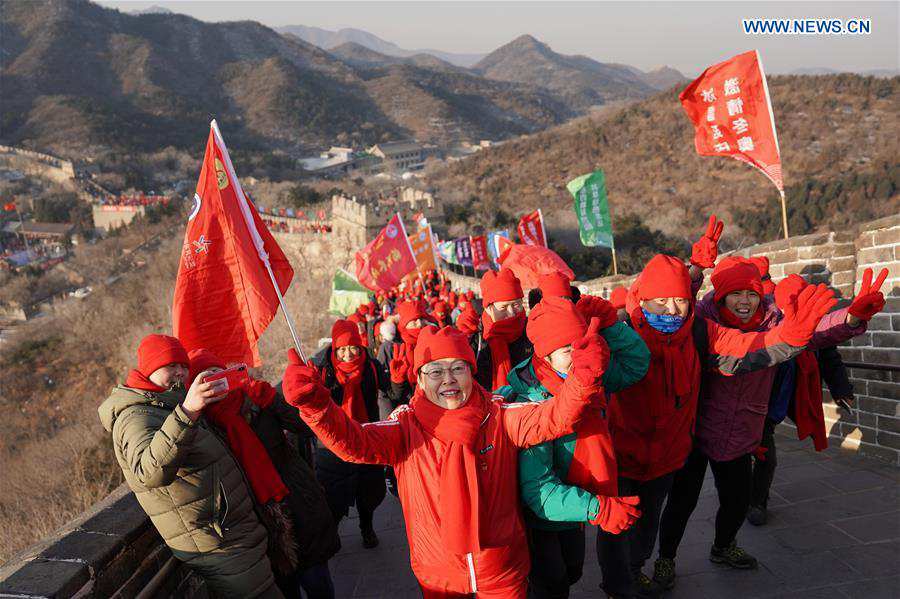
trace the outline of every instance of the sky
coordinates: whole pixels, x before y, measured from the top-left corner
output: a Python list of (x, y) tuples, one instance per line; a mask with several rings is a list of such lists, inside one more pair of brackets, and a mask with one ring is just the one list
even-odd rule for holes
[[(327, 2), (191, 0), (99, 1), (101, 5), (126, 11), (142, 9), (156, 5), (206, 21), (255, 20), (271, 27), (302, 24), (332, 30), (348, 27), (362, 29), (407, 49), (429, 48), (458, 53), (487, 53), (527, 32), (547, 44), (561, 54), (582, 54), (602, 62), (620, 62), (648, 70), (663, 65), (672, 66), (692, 77), (708, 66), (749, 49), (759, 49), (768, 73), (787, 73), (799, 68), (826, 67), (843, 71), (862, 71), (872, 69), (896, 69), (900, 67), (899, 2), (736, 1), (702, 2), (599, 2), (445, 1), (441, 2), (364, 0)], [(742, 18), (871, 18), (871, 35), (747, 35), (742, 28)]]

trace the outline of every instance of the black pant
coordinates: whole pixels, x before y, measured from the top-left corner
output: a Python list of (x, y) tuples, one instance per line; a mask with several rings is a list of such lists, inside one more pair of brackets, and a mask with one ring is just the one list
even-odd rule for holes
[(644, 564), (652, 555), (659, 526), (661, 509), (673, 481), (674, 473), (670, 473), (659, 478), (643, 481), (620, 477), (618, 481), (618, 496), (639, 496), (641, 516), (628, 530), (616, 535), (599, 529), (597, 537), (597, 553), (603, 576), (603, 588), (609, 593), (617, 596), (630, 597), (636, 594), (635, 581)]
[(660, 557), (674, 559), (689, 519), (695, 508), (702, 488), (708, 463), (713, 473), (720, 504), (716, 516), (714, 546), (725, 549), (735, 539), (749, 508), (752, 478), (752, 465), (751, 454), (746, 454), (730, 461), (718, 462), (708, 458), (696, 447), (690, 455), (685, 465), (677, 472), (660, 524)]
[(529, 599), (568, 599), (570, 586), (582, 578), (585, 555), (585, 534), (584, 525), (573, 529), (561, 531), (547, 531), (528, 527), (528, 537), (531, 559), (528, 595)]
[(324, 599), (335, 599), (335, 592), (327, 561), (302, 570), (298, 570), (288, 577), (275, 578), (279, 588), (286, 599)]
[(765, 421), (761, 446), (767, 449), (764, 455), (765, 460), (753, 459), (752, 490), (750, 504), (757, 507), (766, 508), (769, 496), (769, 492), (777, 464), (777, 458), (774, 434), (776, 423), (767, 417)]

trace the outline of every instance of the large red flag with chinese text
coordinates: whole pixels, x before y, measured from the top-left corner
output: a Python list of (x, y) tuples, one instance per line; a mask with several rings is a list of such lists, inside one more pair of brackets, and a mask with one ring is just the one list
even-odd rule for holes
[(261, 365), (257, 342), (277, 312), (279, 301), (266, 265), (267, 261), (282, 293), (286, 292), (293, 276), (293, 270), (284, 254), (261, 220), (252, 203), (248, 201), (235, 174), (226, 146), (217, 126), (213, 120), (191, 212), (186, 229), (173, 300), (173, 332), (188, 350), (203, 348), (210, 350), (225, 362), (244, 362), (253, 366)]
[(748, 163), (762, 171), (783, 195), (783, 182), (780, 153), (772, 108), (762, 64), (758, 51), (753, 50), (739, 55), (708, 68), (695, 80), (682, 91), (679, 97), (685, 111), (695, 126), (695, 147), (699, 155), (727, 156)]
[(486, 239), (485, 235), (480, 235), (476, 236), (471, 236), (470, 241), (472, 256), (472, 265), (475, 270), (488, 270), (490, 267), (490, 260), (488, 255)]
[(538, 209), (523, 216), (520, 220), (517, 226), (517, 230), (520, 241), (525, 245), (540, 246), (547, 247), (547, 241), (541, 210)]
[(368, 289), (387, 291), (399, 284), (405, 275), (416, 269), (416, 261), (401, 218), (398, 212), (369, 244), (355, 255), (357, 280)]

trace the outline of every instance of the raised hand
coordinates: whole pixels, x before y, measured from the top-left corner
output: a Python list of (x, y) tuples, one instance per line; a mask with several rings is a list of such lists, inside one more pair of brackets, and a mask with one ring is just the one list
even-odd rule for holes
[(288, 365), (282, 380), (282, 387), (286, 402), (295, 407), (299, 407), (314, 397), (316, 392), (322, 385), (320, 373), (311, 361), (304, 364), (295, 349), (291, 348), (288, 352)]
[(823, 284), (806, 286), (795, 297), (791, 297), (782, 308), (785, 317), (782, 323), (781, 335), (783, 340), (790, 345), (797, 347), (803, 347), (808, 344), (821, 318), (838, 303), (833, 291)]
[(389, 368), (391, 381), (397, 384), (401, 384), (407, 381), (407, 374), (409, 369), (409, 365), (406, 357), (405, 344), (401, 343), (394, 346), (394, 356), (390, 361)]
[(589, 522), (600, 527), (605, 531), (614, 534), (619, 534), (630, 527), (642, 515), (639, 506), (640, 500), (638, 496), (611, 497), (605, 496), (597, 496), (600, 506), (596, 517)]
[(572, 374), (582, 386), (592, 386), (598, 384), (609, 362), (610, 353), (605, 341), (597, 334), (601, 324), (599, 318), (592, 318), (588, 329), (584, 337), (573, 344), (572, 361)]
[[(860, 321), (868, 321), (885, 307), (885, 298), (880, 289), (888, 275), (888, 270), (883, 268), (873, 283), (872, 279), (874, 271), (870, 268), (865, 268), (860, 289), (848, 309), (848, 323), (853, 326), (858, 325)], [(855, 323), (851, 318), (857, 319)]]
[(715, 264), (718, 254), (718, 242), (722, 234), (724, 227), (724, 223), (717, 220), (715, 215), (711, 215), (709, 219), (707, 228), (705, 233), (698, 241), (693, 244), (691, 257), (690, 261), (692, 265), (702, 269), (713, 268)]
[(592, 318), (596, 318), (600, 321), (599, 328), (603, 329), (618, 323), (617, 312), (610, 302), (600, 297), (588, 295), (582, 295), (576, 304), (576, 308), (586, 320), (590, 322)]
[(202, 382), (207, 370), (197, 376), (188, 390), (185, 398), (182, 404), (182, 408), (187, 416), (192, 420), (197, 420), (206, 406), (224, 400), (228, 395), (228, 385), (226, 379), (220, 379), (209, 382)]

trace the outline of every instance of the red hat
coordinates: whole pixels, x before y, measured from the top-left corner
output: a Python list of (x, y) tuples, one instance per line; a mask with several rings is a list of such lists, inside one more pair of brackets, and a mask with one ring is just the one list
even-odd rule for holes
[(202, 372), (214, 367), (222, 369), (226, 368), (225, 363), (209, 350), (203, 349), (197, 349), (188, 353), (189, 361), (189, 375), (187, 384), (192, 384), (195, 378)]
[(483, 300), (483, 304), (487, 306), (499, 301), (509, 301), (523, 298), (524, 294), (520, 283), (518, 279), (512, 271), (508, 269), (502, 269), (497, 273), (490, 271), (486, 272), (481, 279), (481, 289)]
[(672, 256), (656, 254), (645, 266), (638, 278), (632, 286), (631, 291), (637, 300), (643, 300), (672, 297), (689, 298), (693, 297), (690, 276), (687, 268), (682, 261)]
[(169, 364), (180, 364), (189, 367), (189, 359), (188, 354), (178, 339), (171, 336), (156, 334), (147, 335), (140, 343), (137, 352), (138, 363), (137, 370), (148, 377), (158, 369)]
[(769, 272), (769, 259), (765, 256), (755, 256), (748, 259), (756, 266), (756, 267), (759, 272), (762, 282), (763, 291), (765, 295), (773, 294), (775, 290), (775, 285), (772, 281)]
[(414, 369), (417, 373), (423, 365), (436, 360), (448, 358), (461, 359), (469, 363), (474, 374), (476, 368), (474, 352), (469, 344), (467, 336), (454, 327), (446, 327), (438, 330), (432, 327), (427, 327), (420, 333), (414, 353)]
[(358, 312), (354, 312), (347, 317), (347, 320), (353, 323), (359, 324), (365, 322), (365, 317)]
[(475, 292), (472, 290), (467, 290), (464, 295), (468, 301), (472, 301), (475, 297)]
[(347, 320), (339, 319), (333, 325), (331, 330), (332, 348), (336, 349), (347, 346), (355, 346), (360, 347), (363, 345), (360, 337), (358, 328), (356, 324), (348, 319)]
[(610, 302), (615, 309), (624, 309), (626, 305), (626, 300), (629, 288), (622, 286), (614, 288), (610, 295)]
[(437, 301), (433, 307), (434, 313), (439, 313), (446, 314), (447, 310), (448, 310), (448, 306), (447, 302), (441, 301)]
[(426, 312), (425, 305), (420, 301), (406, 301), (398, 304), (397, 311), (399, 317), (398, 330), (404, 330), (409, 322), (418, 319), (425, 319), (433, 322), (433, 318)]
[(360, 304), (357, 309), (356, 312), (361, 315), (365, 315), (370, 313), (370, 308), (368, 304)]
[(550, 296), (542, 299), (531, 311), (527, 319), (526, 334), (528, 338), (534, 345), (534, 351), (537, 356), (543, 358), (561, 347), (569, 345), (582, 338), (588, 329), (587, 324), (572, 302), (563, 298)]
[(562, 297), (571, 299), (572, 295), (571, 288), (571, 280), (561, 272), (555, 272), (553, 273), (544, 274), (539, 277), (539, 287), (542, 293), (542, 298), (551, 297)]
[(751, 290), (762, 296), (763, 291), (760, 273), (755, 264), (746, 258), (735, 256), (730, 256), (723, 259), (716, 265), (710, 278), (715, 291), (714, 296), (715, 301), (720, 301), (727, 295), (732, 292), (744, 290)]

